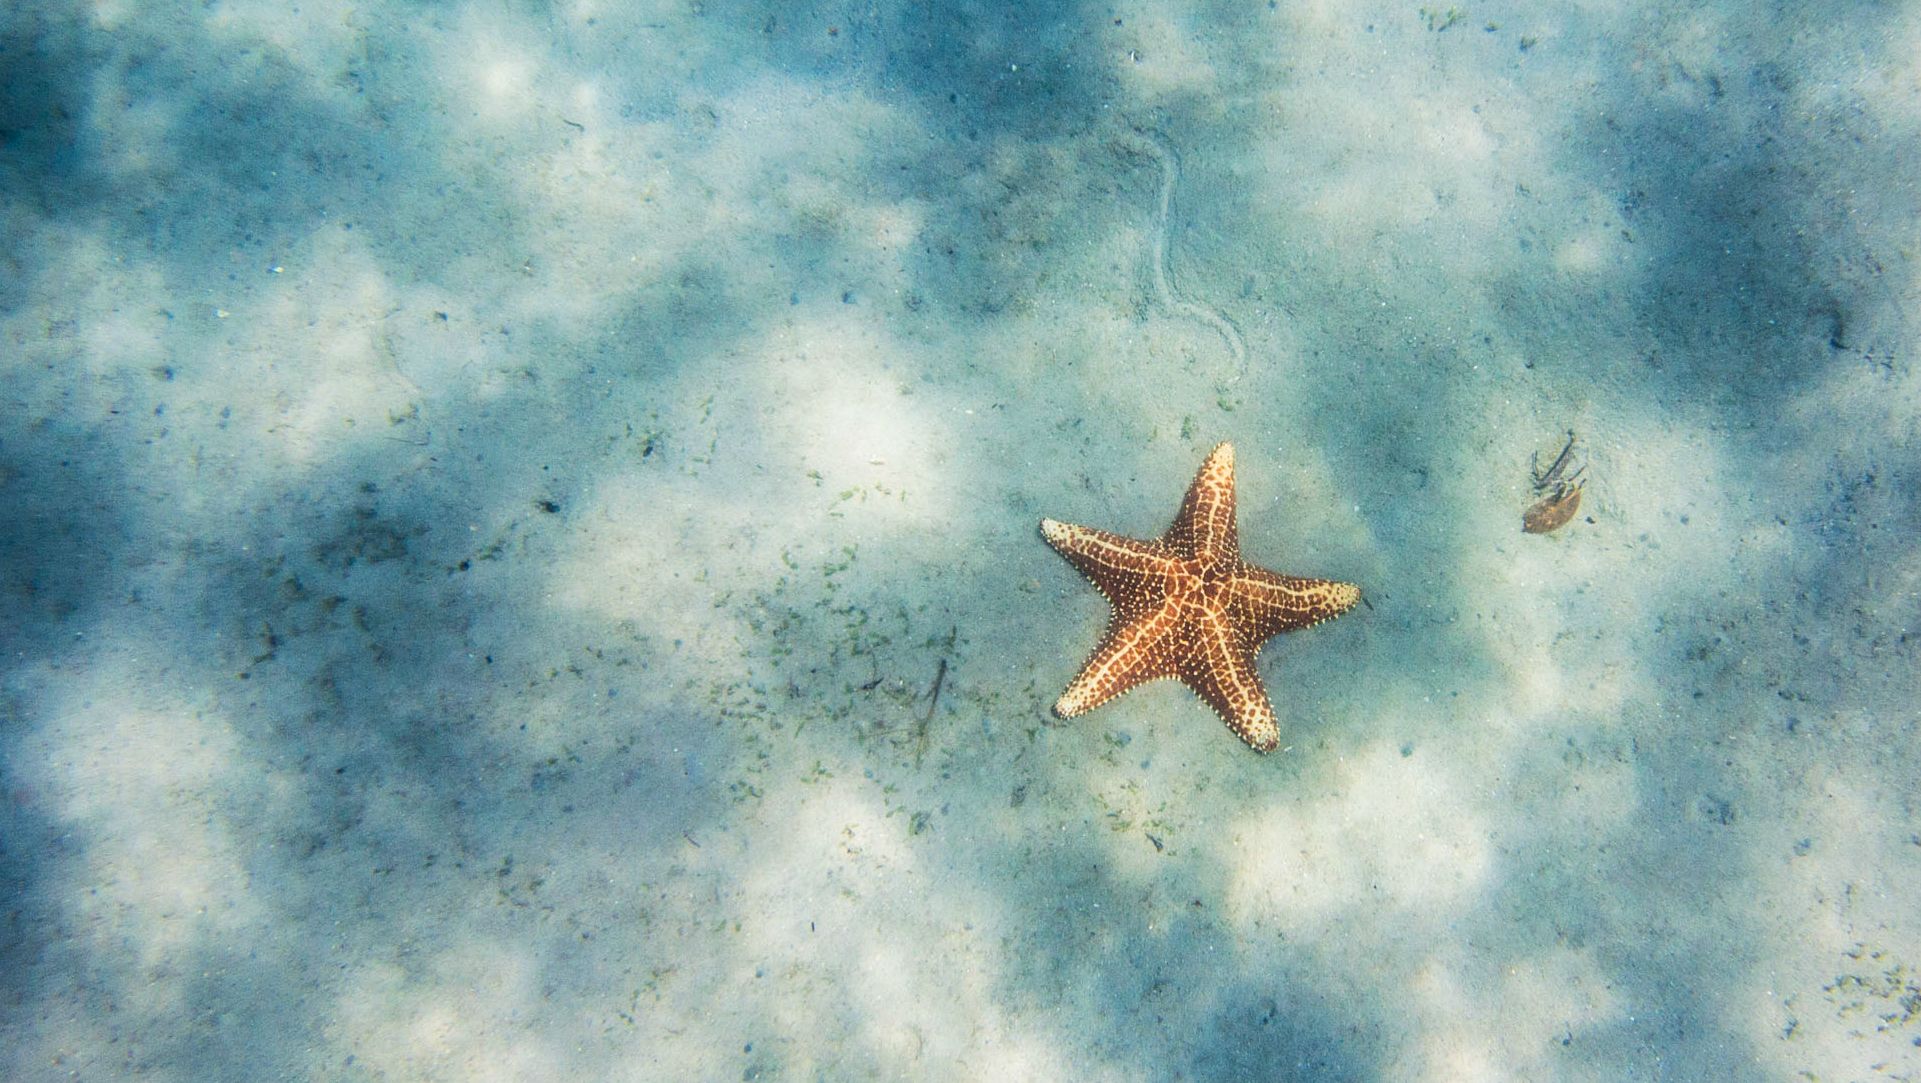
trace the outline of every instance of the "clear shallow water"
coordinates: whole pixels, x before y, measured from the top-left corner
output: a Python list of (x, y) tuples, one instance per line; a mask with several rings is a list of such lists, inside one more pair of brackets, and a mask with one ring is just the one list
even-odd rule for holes
[[(1326, 6), (1246, 8), (752, 7), (18, 7), (0, 17), (0, 326), (8, 410), (0, 448), (2, 1051), (8, 1078), (738, 1078), (1857, 1079), (1921, 1074), (1915, 728), (1915, 188), (1921, 24), (1912, 8)], [(1099, 637), (1106, 607), (1038, 537), (1041, 516), (1147, 537), (1164, 528), (1203, 454), (1235, 441), (1243, 550), (1264, 566), (1361, 583), (1369, 606), (1264, 651), (1283, 749), (1257, 757), (1178, 684), (1157, 683), (1066, 723), (1046, 710)], [(1521, 535), (1531, 464), (1573, 429), (1588, 471), (1582, 516), (1546, 538)]]

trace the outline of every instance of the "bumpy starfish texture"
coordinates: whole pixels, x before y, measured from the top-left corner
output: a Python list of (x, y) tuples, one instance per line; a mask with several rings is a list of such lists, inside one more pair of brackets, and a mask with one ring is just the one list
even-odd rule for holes
[(1189, 489), (1173, 525), (1157, 540), (1140, 540), (1044, 518), (1040, 524), (1043, 537), (1106, 597), (1114, 611), (1105, 637), (1053, 707), (1065, 718), (1087, 711), (1144, 682), (1170, 677), (1181, 680), (1210, 705), (1235, 734), (1258, 752), (1272, 751), (1280, 741), (1275, 712), (1257, 671), (1256, 657), (1263, 644), (1276, 634), (1308, 627), (1344, 613), (1360, 601), (1360, 589), (1353, 584), (1281, 575), (1243, 562), (1237, 542), (1233, 446), (1223, 442), (1209, 454)]

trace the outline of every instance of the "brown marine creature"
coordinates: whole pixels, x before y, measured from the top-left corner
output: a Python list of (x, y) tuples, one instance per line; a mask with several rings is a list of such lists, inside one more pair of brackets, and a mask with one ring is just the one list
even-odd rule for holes
[(1238, 540), (1233, 447), (1222, 442), (1204, 460), (1171, 527), (1159, 539), (1136, 539), (1050, 519), (1040, 521), (1042, 536), (1108, 599), (1113, 611), (1106, 636), (1053, 707), (1062, 718), (1079, 715), (1140, 684), (1162, 678), (1177, 678), (1196, 692), (1247, 745), (1264, 753), (1279, 745), (1278, 719), (1255, 662), (1263, 643), (1279, 633), (1306, 628), (1340, 615), (1360, 602), (1360, 588), (1344, 582), (1286, 576), (1247, 563), (1241, 556)]
[(1532, 534), (1547, 534), (1569, 523), (1578, 512), (1584, 487), (1580, 477), (1585, 470), (1584, 465), (1568, 473), (1576, 436), (1570, 429), (1566, 444), (1550, 466), (1544, 470), (1538, 467), (1538, 453), (1531, 474), (1533, 491), (1537, 499), (1523, 514), (1523, 531)]

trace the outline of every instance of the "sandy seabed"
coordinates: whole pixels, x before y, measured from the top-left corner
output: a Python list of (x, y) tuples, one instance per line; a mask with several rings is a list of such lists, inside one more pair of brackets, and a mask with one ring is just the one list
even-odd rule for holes
[[(13, 1080), (1025, 1079), (1126, 1080), (1921, 1080), (1920, 596), (1921, 7), (1914, 4), (631, 4), (100, 3), (8, 3), (0, 17), (0, 1076)], [(1164, 529), (1203, 454), (1237, 444), (1242, 549), (1263, 566), (1361, 583), (1368, 607), (1271, 645), (1260, 660), (1283, 725), (1282, 750), (1254, 755), (1177, 683), (1159, 682), (1067, 723), (1047, 710), (1100, 635), (1106, 606), (1038, 537), (1042, 515), (1144, 537)], [(1521, 534), (1531, 464), (1574, 432), (1587, 488), (1575, 521), (1545, 537)]]

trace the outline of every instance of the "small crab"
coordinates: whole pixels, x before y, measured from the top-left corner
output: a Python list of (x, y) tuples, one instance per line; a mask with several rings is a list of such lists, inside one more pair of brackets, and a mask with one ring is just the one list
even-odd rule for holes
[(1569, 473), (1576, 434), (1569, 430), (1566, 445), (1546, 470), (1539, 468), (1537, 452), (1531, 474), (1533, 492), (1537, 499), (1524, 513), (1523, 528), (1525, 533), (1546, 534), (1558, 529), (1572, 520), (1578, 511), (1584, 486), (1580, 478), (1585, 470), (1585, 464)]

